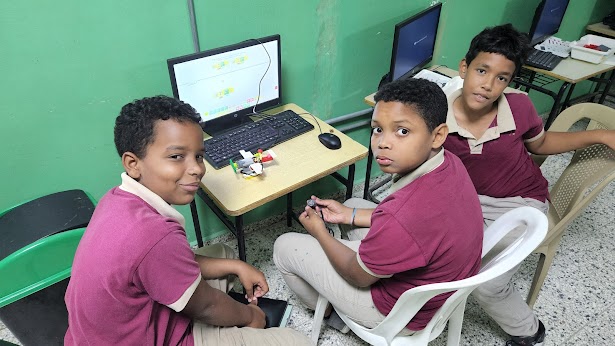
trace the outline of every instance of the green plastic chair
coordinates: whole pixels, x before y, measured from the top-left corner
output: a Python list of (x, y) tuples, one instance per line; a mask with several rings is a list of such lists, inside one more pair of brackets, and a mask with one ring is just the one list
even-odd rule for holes
[(0, 261), (0, 275), (3, 279), (0, 285), (0, 309), (3, 307), (61, 281), (69, 277), (75, 252), (85, 229), (84, 228), (54, 234), (39, 240), (17, 251)]
[(64, 301), (64, 296), (69, 279), (76, 249), (94, 210), (94, 200), (82, 190), (69, 190), (48, 195), (19, 204), (0, 213), (0, 301), (0, 319), (17, 339), (24, 345), (43, 345), (62, 344), (64, 335), (68, 326), (68, 315)]

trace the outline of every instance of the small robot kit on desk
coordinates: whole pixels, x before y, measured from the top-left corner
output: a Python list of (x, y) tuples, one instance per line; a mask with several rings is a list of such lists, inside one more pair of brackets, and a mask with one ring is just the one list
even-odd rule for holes
[(612, 55), (615, 50), (615, 39), (611, 39), (604, 37), (589, 34), (582, 37), (577, 41), (573, 42), (571, 45), (571, 56), (572, 58), (596, 64), (602, 63)]
[(242, 155), (243, 159), (234, 162), (230, 159), (230, 165), (235, 173), (241, 173), (246, 179), (260, 175), (263, 173), (263, 163), (273, 161), (276, 156), (274, 152), (271, 149), (266, 151), (259, 149), (257, 153), (253, 154), (248, 151), (240, 150), (240, 154)]

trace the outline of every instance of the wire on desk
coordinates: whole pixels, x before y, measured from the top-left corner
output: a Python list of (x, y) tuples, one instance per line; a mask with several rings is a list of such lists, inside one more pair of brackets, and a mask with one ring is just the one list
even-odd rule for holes
[[(271, 115), (256, 111), (256, 107), (260, 99), (262, 82), (267, 73), (270, 68), (271, 62), (271, 57), (267, 49), (261, 41), (256, 38), (247, 40), (253, 40), (257, 42), (262, 46), (268, 57), (268, 62), (267, 67), (265, 71), (261, 77), (259, 81), (258, 88), (257, 98), (252, 110), (252, 116), (263, 118), (270, 117), (276, 115)], [(306, 114), (311, 116), (318, 127), (320, 135), (323, 134), (322, 129), (315, 116), (307, 112), (297, 114), (300, 116)], [(277, 137), (279, 137), (279, 130), (277, 130), (278, 134)]]

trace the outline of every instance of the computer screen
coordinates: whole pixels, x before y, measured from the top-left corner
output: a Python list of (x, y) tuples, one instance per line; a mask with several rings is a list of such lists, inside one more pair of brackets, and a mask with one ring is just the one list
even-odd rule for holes
[(441, 2), (395, 25), (395, 30), (391, 60), (391, 65), (389, 75), (389, 81), (391, 81), (411, 76), (421, 69), (432, 59), (434, 50), (437, 30), (442, 6)]
[(263, 38), (247, 40), (239, 43), (167, 60), (174, 97), (188, 103), (195, 108), (201, 117), (204, 131), (213, 135), (251, 120), (248, 115), (279, 105), (281, 101), (281, 82), (280, 35), (274, 35)]
[(529, 34), (530, 41), (530, 45), (533, 46), (544, 41), (549, 37), (555, 35), (558, 31), (562, 22), (569, 0), (542, 0), (536, 9)]

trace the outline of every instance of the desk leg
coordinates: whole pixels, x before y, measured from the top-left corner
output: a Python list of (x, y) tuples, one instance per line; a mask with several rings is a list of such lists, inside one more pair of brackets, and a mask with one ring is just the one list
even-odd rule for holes
[[(530, 73), (530, 77), (528, 81), (529, 84), (531, 85), (533, 82), (536, 75), (536, 73), (535, 71), (531, 71)], [(528, 93), (529, 93), (530, 89), (530, 87), (528, 86), (525, 87), (525, 92)]]
[(614, 69), (611, 73), (611, 76), (599, 100), (599, 104), (604, 104), (605, 99), (610, 90), (610, 89), (613, 84), (615, 77), (615, 71)]
[(560, 112), (564, 110), (565, 108), (569, 107), (569, 102), (574, 89), (576, 85), (577, 84), (572, 84), (568, 92), (564, 102), (563, 103)]
[(198, 213), (195, 200), (194, 200), (190, 203), (190, 207), (195, 231), (195, 234), (197, 242), (199, 248), (203, 247), (203, 242), (200, 225), (198, 214)]
[(598, 80), (589, 79), (595, 83), (595, 84), (592, 97), (588, 100), (590, 100), (590, 102), (595, 102), (595, 98), (596, 96), (599, 92), (601, 84), (601, 80), (603, 80), (605, 75), (605, 73), (602, 73), (598, 78)]
[(366, 172), (364, 188), (363, 199), (368, 200), (369, 192), (369, 186), (371, 175), (371, 169), (373, 161), (373, 153), (371, 150), (371, 144), (368, 150), (368, 154), (366, 168)]
[(239, 257), (242, 261), (246, 262), (246, 258), (245, 241), (243, 227), (243, 219), (242, 215), (240, 215), (235, 217), (235, 227), (239, 253)]
[(562, 97), (566, 90), (570, 85), (570, 83), (566, 82), (564, 82), (560, 88), (559, 92), (558, 93), (554, 99), (554, 103), (549, 115), (545, 124), (545, 130), (549, 130), (548, 129), (559, 113), (561, 106), (561, 101)]
[(348, 176), (347, 178), (342, 176), (339, 172), (335, 172), (330, 175), (343, 184), (346, 188), (347, 189), (346, 194), (346, 199), (348, 199), (352, 197), (352, 190), (354, 183), (355, 168), (355, 164), (352, 164), (348, 167), (349, 171)]
[(287, 197), (286, 205), (287, 205), (286, 211), (287, 215), (287, 227), (291, 227), (292, 225), (292, 218), (293, 214), (292, 205), (292, 192), (291, 192), (286, 195)]
[(355, 168), (355, 164), (351, 164), (349, 167), (349, 171), (348, 175), (346, 189), (347, 187), (346, 196), (346, 200), (352, 197), (352, 193), (354, 182)]
[(244, 261), (246, 261), (246, 257), (245, 242), (243, 226), (243, 219), (242, 215), (236, 216), (235, 219), (235, 224), (233, 224), (225, 214), (217, 207), (213, 201), (203, 190), (199, 189), (197, 193), (202, 199), (209, 207), (212, 211), (236, 237), (238, 242), (239, 258)]

